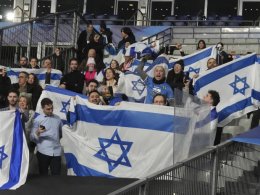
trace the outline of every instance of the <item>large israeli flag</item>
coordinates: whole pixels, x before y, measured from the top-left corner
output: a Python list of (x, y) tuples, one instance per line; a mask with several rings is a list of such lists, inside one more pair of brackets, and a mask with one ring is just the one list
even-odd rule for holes
[(81, 94), (76, 93), (68, 90), (48, 85), (42, 92), (42, 93), (37, 104), (36, 111), (36, 115), (40, 114), (44, 114), (43, 113), (41, 106), (41, 100), (44, 98), (50, 98), (53, 102), (53, 106), (54, 108), (53, 113), (57, 115), (62, 119), (63, 123), (66, 123), (67, 121), (66, 116), (70, 105), (70, 101), (71, 97), (75, 97), (77, 95), (81, 96), (83, 99), (87, 99), (87, 97)]
[[(18, 81), (18, 77), (20, 72), (24, 71), (30, 74), (31, 73), (33, 73), (38, 77), (40, 85), (45, 86), (46, 69), (36, 69), (18, 68), (10, 68), (12, 69), (8, 69), (7, 74), (10, 78), (12, 83), (17, 83)], [(61, 77), (62, 77), (62, 73), (61, 71), (56, 69), (52, 69), (51, 72), (51, 79), (50, 84), (54, 86), (59, 86)]]
[(125, 73), (121, 73), (119, 78), (118, 83), (117, 91), (114, 92), (117, 94), (125, 94), (129, 99), (129, 101), (143, 103), (147, 94), (146, 85), (139, 75), (136, 74), (132, 72), (129, 71)]
[(1, 126), (0, 131), (0, 190), (11, 189), (16, 189), (25, 183), (27, 177), (29, 162), (29, 153), (25, 136), (23, 130), (21, 120), (21, 114), (17, 111), (0, 111), (0, 122)]
[[(128, 178), (141, 178), (160, 170), (173, 164), (174, 109), (172, 107), (156, 106), (135, 103), (123, 102), (118, 106), (103, 106), (95, 105), (83, 100), (82, 98), (76, 97), (74, 110), (71, 110), (71, 119), (75, 122), (72, 128), (65, 126), (63, 128), (63, 136), (61, 142), (64, 148), (69, 175), (86, 176), (125, 177)], [(181, 116), (176, 120), (180, 121)]]
[(219, 125), (223, 126), (229, 123), (233, 119), (238, 118), (243, 115), (254, 110), (259, 106), (260, 94), (260, 65), (257, 61), (257, 58), (255, 54), (250, 54), (235, 60), (226, 64), (207, 71), (200, 75), (200, 76), (195, 82), (195, 91), (200, 98), (207, 94), (208, 90), (215, 90), (219, 92), (221, 100), (217, 107)]

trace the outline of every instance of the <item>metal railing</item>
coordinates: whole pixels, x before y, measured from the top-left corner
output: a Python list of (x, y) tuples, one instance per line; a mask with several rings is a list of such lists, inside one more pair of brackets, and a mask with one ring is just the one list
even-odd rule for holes
[(147, 42), (145, 43), (150, 44), (157, 41), (159, 42), (159, 46), (160, 48), (170, 43), (172, 39), (173, 33), (173, 29), (169, 27), (169, 28), (166, 29), (162, 31), (148, 37), (140, 41), (143, 42)]
[(18, 62), (16, 57), (24, 56), (31, 57), (36, 57), (40, 59), (46, 56), (51, 55), (56, 47), (75, 47), (79, 30), (79, 21), (81, 16), (78, 12), (73, 10), (73, 11), (64, 12), (48, 15), (18, 24), (6, 27), (0, 29), (0, 64), (12, 67), (13, 64)]
[(240, 195), (244, 194), (249, 195), (258, 195), (260, 192), (260, 147), (258, 146), (234, 142), (229, 141), (190, 158), (171, 167), (156, 173), (144, 179), (140, 180), (114, 192), (108, 195), (187, 195)]

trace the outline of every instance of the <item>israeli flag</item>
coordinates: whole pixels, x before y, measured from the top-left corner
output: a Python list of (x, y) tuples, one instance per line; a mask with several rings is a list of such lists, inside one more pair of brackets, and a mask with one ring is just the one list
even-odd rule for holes
[(154, 70), (156, 66), (162, 66), (165, 70), (165, 76), (167, 76), (170, 64), (169, 63), (168, 56), (163, 54), (159, 56), (149, 65), (149, 61), (147, 65), (146, 63), (145, 66), (148, 68), (144, 69), (146, 72), (150, 77), (154, 77)]
[(143, 103), (147, 94), (146, 85), (139, 75), (136, 74), (132, 72), (129, 71), (125, 73), (121, 73), (118, 82), (118, 86), (116, 91), (114, 92), (117, 94), (125, 94), (130, 102), (136, 102)]
[[(19, 73), (23, 71), (29, 73), (27, 74), (33, 73), (38, 77), (40, 85), (45, 86), (46, 69), (36, 69), (18, 68), (12, 68), (8, 70), (7, 69), (7, 74), (10, 78), (12, 83), (17, 83), (18, 81), (18, 79)], [(50, 85), (57, 86), (59, 86), (61, 77), (62, 77), (62, 73), (60, 70), (52, 69), (51, 72), (51, 80)]]
[(0, 111), (0, 122), (1, 126), (0, 131), (0, 184), (0, 190), (12, 189), (16, 189), (25, 183), (27, 176), (29, 164), (29, 152), (21, 121), (21, 114), (17, 111)]
[(233, 119), (238, 118), (245, 114), (254, 110), (259, 106), (260, 94), (260, 65), (257, 61), (256, 54), (250, 54), (223, 65), (217, 67), (200, 74), (199, 78), (195, 80), (195, 84), (194, 85), (195, 91), (200, 98), (207, 94), (208, 90), (215, 90), (219, 92), (221, 101), (216, 108), (219, 116), (218, 117), (219, 125), (224, 126), (229, 123)]
[(68, 90), (48, 85), (42, 92), (42, 93), (37, 104), (36, 111), (36, 116), (43, 113), (41, 106), (41, 100), (44, 98), (50, 98), (53, 102), (53, 106), (54, 108), (53, 113), (59, 116), (62, 120), (64, 124), (67, 123), (67, 115), (70, 105), (70, 100), (71, 98), (76, 96), (76, 95), (80, 96), (84, 99), (87, 99), (87, 97), (81, 94), (76, 93)]
[(184, 72), (189, 72), (189, 75), (191, 79), (195, 74), (200, 74), (207, 70), (207, 62), (209, 58), (215, 58), (216, 56), (216, 50), (215, 46), (211, 46), (202, 50), (186, 56), (182, 57), (178, 59), (170, 60), (169, 65), (169, 69), (173, 68), (176, 62), (180, 60), (183, 60), (184, 62)]
[[(171, 107), (159, 106), (155, 106), (125, 102), (121, 102), (120, 106), (105, 106), (95, 105), (83, 100), (82, 98), (76, 97), (74, 111), (72, 108), (70, 117), (74, 123), (71, 129), (67, 124), (63, 128), (63, 136), (61, 142), (64, 148), (68, 171), (69, 175), (86, 176), (124, 177), (129, 178), (142, 178), (162, 169), (173, 165), (173, 138), (174, 124), (173, 120), (174, 109)], [(176, 120), (180, 121), (180, 117)]]

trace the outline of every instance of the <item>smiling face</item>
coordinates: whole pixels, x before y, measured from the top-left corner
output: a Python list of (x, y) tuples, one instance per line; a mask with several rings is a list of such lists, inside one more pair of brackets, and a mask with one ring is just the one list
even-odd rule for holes
[(106, 80), (111, 80), (115, 78), (114, 72), (110, 69), (107, 69), (105, 74)]
[(71, 60), (70, 65), (70, 70), (73, 71), (77, 70), (78, 66), (78, 62), (75, 60)]
[(28, 105), (27, 99), (26, 98), (22, 96), (22, 97), (19, 98), (19, 103), (18, 101), (19, 108), (23, 109), (27, 109)]
[(207, 63), (207, 68), (210, 69), (211, 69), (217, 66), (216, 60), (214, 58), (210, 58)]
[(118, 64), (116, 60), (112, 60), (110, 66), (112, 69), (116, 69), (118, 66)]
[(175, 64), (174, 67), (174, 72), (176, 73), (180, 73), (182, 69), (182, 66), (179, 64)]
[(96, 92), (92, 92), (89, 96), (88, 101), (94, 104), (98, 105), (100, 102), (100, 97), (98, 93)]
[(154, 78), (159, 81), (160, 80), (162, 80), (165, 76), (165, 71), (163, 67), (161, 66), (157, 66), (156, 68), (155, 66), (154, 73)]

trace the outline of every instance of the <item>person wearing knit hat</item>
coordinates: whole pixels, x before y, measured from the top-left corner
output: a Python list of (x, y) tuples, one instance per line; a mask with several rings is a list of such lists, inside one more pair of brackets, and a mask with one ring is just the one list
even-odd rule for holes
[(88, 59), (86, 65), (86, 72), (84, 73), (85, 77), (85, 81), (88, 82), (91, 80), (96, 78), (97, 74), (96, 66), (95, 66), (96, 64), (95, 59), (91, 57), (89, 58)]

